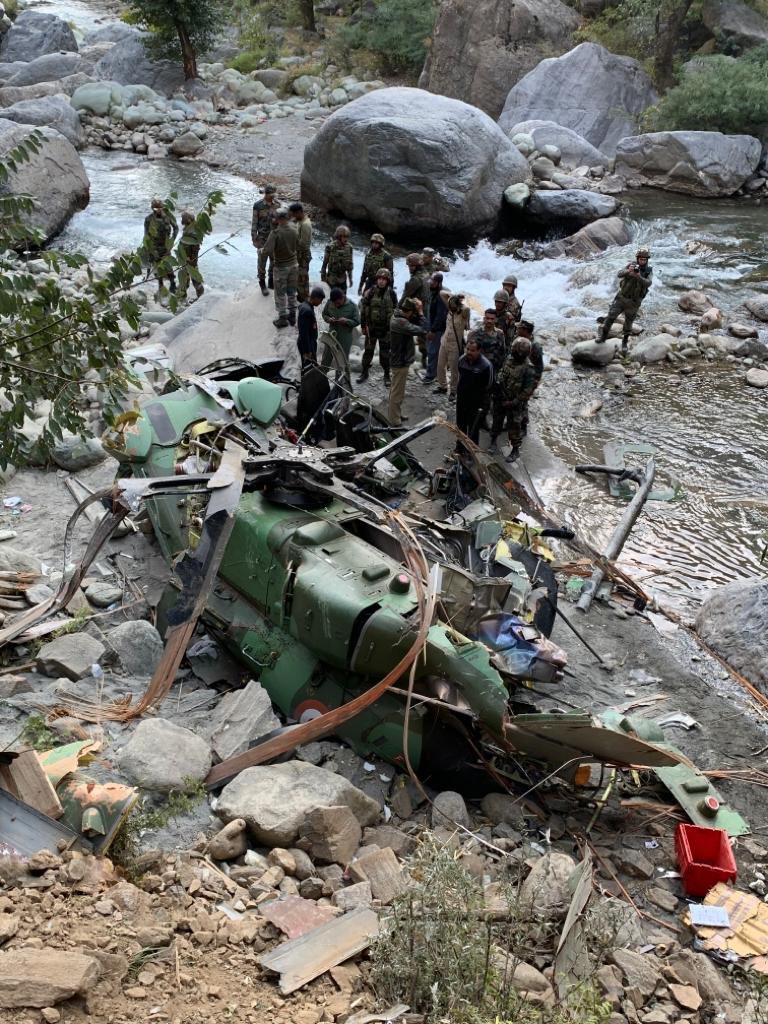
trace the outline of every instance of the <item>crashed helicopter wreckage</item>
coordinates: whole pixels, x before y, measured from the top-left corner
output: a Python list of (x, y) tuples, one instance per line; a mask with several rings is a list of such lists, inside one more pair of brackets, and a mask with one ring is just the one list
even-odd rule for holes
[(143, 503), (173, 574), (158, 612), (167, 634), (164, 655), (141, 701), (104, 706), (74, 698), (69, 705), (82, 720), (130, 720), (166, 698), (199, 620), (258, 678), (289, 724), (211, 770), (206, 783), (217, 788), (247, 767), (269, 761), (321, 736), (336, 734), (362, 755), (376, 755), (432, 776), (455, 776), (465, 787), (474, 772), (525, 786), (552, 775), (573, 782), (579, 766), (597, 761), (621, 767), (672, 768), (686, 761), (673, 747), (645, 740), (629, 718), (599, 720), (588, 712), (540, 713), (529, 702), (531, 683), (553, 684), (562, 678), (566, 657), (546, 636), (552, 629), (557, 588), (545, 558), (515, 541), (520, 526), (480, 496), (443, 520), (390, 505), (407, 497), (409, 483), (432, 478), (407, 446), (441, 421), (430, 420), (409, 431), (396, 431), (352, 401), (336, 411), (336, 448), (308, 446), (290, 423), (278, 365), (272, 369), (273, 382), (228, 362), (221, 366), (175, 382), (174, 390), (144, 402), (138, 411), (119, 418), (104, 443), (126, 471), (111, 489), (88, 497), (77, 509), (67, 531), (90, 504), (103, 499), (109, 509), (94, 533), (83, 560), (55, 596), (0, 631), (0, 645), (13, 640), (40, 619), (67, 606), (97, 553), (117, 525)]

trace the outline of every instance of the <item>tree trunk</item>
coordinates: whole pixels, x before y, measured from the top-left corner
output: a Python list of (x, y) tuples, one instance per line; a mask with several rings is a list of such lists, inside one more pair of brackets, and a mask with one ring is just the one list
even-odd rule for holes
[(195, 50), (186, 26), (181, 20), (175, 23), (180, 45), (185, 79), (190, 80), (198, 77)]
[(300, 9), (302, 21), (302, 26), (305, 31), (317, 32), (314, 8), (314, 0), (299, 0), (300, 4)]
[(668, 6), (666, 17), (660, 11), (657, 17), (657, 41), (654, 65), (656, 83), (661, 91), (665, 91), (675, 84), (673, 65), (675, 51), (685, 19), (692, 5), (693, 0), (668, 0)]

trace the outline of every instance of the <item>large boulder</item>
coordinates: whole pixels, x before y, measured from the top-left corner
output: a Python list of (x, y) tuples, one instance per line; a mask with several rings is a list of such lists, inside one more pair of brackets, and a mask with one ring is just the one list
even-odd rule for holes
[(592, 366), (608, 366), (614, 359), (619, 349), (619, 342), (614, 339), (610, 339), (604, 343), (599, 343), (594, 340), (588, 340), (577, 342), (571, 350), (571, 359), (574, 364)]
[(545, 146), (554, 146), (561, 151), (561, 166), (568, 168), (601, 166), (607, 168), (610, 162), (610, 158), (576, 132), (552, 121), (533, 119), (516, 124), (506, 131), (510, 139), (517, 135), (528, 135), (533, 139), (536, 149), (541, 152)]
[(768, 648), (765, 643), (766, 630), (768, 626), (768, 581), (755, 579), (730, 583), (713, 591), (702, 604), (696, 619), (696, 628), (703, 640), (708, 644), (735, 669), (764, 691), (768, 693)]
[(642, 364), (647, 364), (665, 361), (676, 345), (677, 339), (671, 335), (664, 333), (644, 338), (632, 347), (631, 353), (632, 359)]
[(617, 147), (615, 173), (630, 183), (644, 185), (693, 196), (716, 197), (733, 195), (754, 173), (760, 162), (762, 146), (759, 140), (749, 135), (727, 135), (711, 131), (666, 131), (638, 135), (623, 139)]
[(768, 40), (768, 19), (754, 7), (738, 0), (705, 0), (702, 10), (702, 19), (706, 27), (717, 37), (725, 40), (739, 48), (748, 48), (765, 44)]
[(7, 107), (26, 100), (38, 99), (59, 94), (70, 96), (80, 87), (90, 81), (89, 76), (81, 72), (77, 72), (62, 79), (25, 86), (6, 86), (0, 87), (0, 106)]
[(111, 106), (122, 104), (123, 89), (120, 84), (112, 82), (90, 82), (78, 87), (73, 93), (70, 101), (75, 110), (83, 110), (99, 116), (106, 116)]
[(253, 838), (259, 845), (289, 847), (295, 841), (309, 812), (316, 807), (347, 806), (362, 825), (370, 825), (379, 818), (380, 808), (376, 802), (341, 776), (322, 768), (298, 761), (290, 761), (285, 763), (245, 769), (222, 790), (216, 809), (216, 814), (226, 822), (239, 818), (244, 819)]
[(97, 79), (113, 81), (124, 85), (131, 84), (147, 85), (161, 94), (170, 95), (185, 83), (183, 71), (178, 63), (169, 61), (157, 61), (152, 59), (145, 46), (146, 33), (134, 28), (129, 32), (121, 31), (119, 41), (94, 65), (93, 74)]
[(61, 51), (78, 52), (78, 46), (73, 32), (68, 23), (55, 15), (31, 10), (24, 10), (18, 15), (11, 28), (0, 43), (0, 59), (4, 62), (21, 61), (30, 62), (41, 56)]
[(59, 94), (38, 99), (24, 100), (0, 110), (0, 118), (20, 124), (41, 127), (46, 126), (60, 132), (76, 149), (85, 145), (85, 132), (76, 111), (72, 106), (68, 96)]
[(537, 191), (531, 198), (526, 209), (526, 216), (537, 225), (545, 229), (556, 227), (572, 232), (601, 218), (615, 216), (621, 204), (614, 197), (577, 189), (566, 189), (558, 191)]
[[(14, 949), (0, 953), (0, 1008), (36, 1007), (45, 1008), (78, 995), (83, 996), (98, 982), (101, 971), (97, 957), (66, 950), (60, 950), (43, 947), (39, 949)], [(14, 1015), (14, 1019), (20, 1020), (19, 1015)]]
[(768, 295), (760, 295), (749, 298), (745, 303), (745, 306), (752, 315), (759, 320), (764, 322), (768, 322)]
[(499, 121), (500, 126), (506, 131), (521, 122), (536, 119), (550, 120), (574, 130), (606, 154), (613, 155), (620, 140), (636, 131), (639, 115), (659, 99), (650, 79), (638, 62), (628, 57), (614, 55), (598, 44), (582, 43), (562, 56), (543, 60), (511, 89)]
[(632, 233), (627, 223), (617, 215), (602, 218), (582, 228), (574, 234), (550, 243), (541, 250), (541, 255), (552, 258), (564, 256), (583, 259), (600, 253), (615, 245), (626, 245), (632, 240)]
[(34, 129), (42, 135), (42, 148), (15, 171), (11, 170), (6, 180), (0, 184), (0, 195), (31, 195), (35, 199), (34, 209), (23, 217), (27, 225), (40, 233), (46, 242), (61, 231), (75, 211), (85, 206), (89, 198), (90, 183), (83, 164), (74, 147), (60, 132), (50, 128), (35, 129), (0, 118), (0, 158), (29, 136)]
[(440, 7), (432, 38), (432, 44), (419, 83), (422, 88), (471, 103), (495, 118), (501, 111), (510, 88), (545, 56), (564, 52), (570, 44), (572, 32), (579, 23), (579, 16), (560, 0), (447, 0)]
[(199, 736), (189, 730), (162, 719), (145, 719), (139, 723), (129, 741), (118, 754), (118, 761), (121, 771), (134, 783), (144, 789), (160, 793), (183, 792), (206, 776), (211, 767), (211, 752), (208, 743)]
[(14, 74), (4, 79), (4, 85), (19, 87), (60, 80), (81, 70), (82, 59), (77, 52), (57, 52), (45, 54), (27, 63), (19, 65), (19, 69)]
[(342, 107), (329, 118), (305, 150), (301, 186), (304, 199), (324, 209), (337, 210), (351, 218), (372, 222), (387, 233), (437, 233), (456, 241), (467, 240), (494, 229), (501, 211), (504, 191), (507, 186), (526, 180), (530, 171), (526, 160), (485, 113), (468, 104), (413, 88), (391, 88), (375, 91)]
[(146, 620), (134, 620), (121, 623), (106, 634), (107, 645), (115, 652), (122, 669), (128, 674), (134, 676), (152, 676), (162, 658), (164, 644), (157, 629)]

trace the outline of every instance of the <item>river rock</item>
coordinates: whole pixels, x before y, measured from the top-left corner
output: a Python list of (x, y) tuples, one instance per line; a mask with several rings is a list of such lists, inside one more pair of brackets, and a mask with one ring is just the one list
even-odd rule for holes
[(531, 161), (530, 167), (534, 177), (544, 181), (549, 181), (556, 172), (556, 165), (552, 160), (545, 156), (539, 156)]
[(199, 782), (207, 775), (211, 767), (211, 751), (207, 743), (197, 734), (163, 719), (143, 719), (136, 728), (127, 744), (119, 751), (118, 760), (121, 771), (135, 784), (149, 791), (163, 793), (186, 791), (192, 782)]
[(559, 0), (446, 0), (439, 9), (425, 66), (419, 81), (420, 87), (470, 103), (496, 118), (502, 110), (509, 89), (540, 62), (542, 57), (564, 52), (570, 44), (572, 32), (580, 20), (575, 12)]
[(542, 255), (556, 258), (564, 255), (574, 258), (586, 258), (606, 250), (611, 246), (628, 244), (632, 238), (632, 233), (626, 222), (619, 217), (613, 216), (603, 218), (585, 226), (574, 234), (546, 245), (542, 250)]
[(94, 957), (71, 951), (43, 948), (39, 949), (17, 949), (0, 953), (0, 1008), (36, 1007), (45, 1008), (78, 995), (84, 996), (97, 982), (100, 974), (99, 961)]
[(129, 31), (121, 31), (120, 37), (113, 47), (95, 64), (93, 73), (97, 79), (117, 82), (121, 84), (140, 84), (147, 85), (163, 95), (170, 95), (184, 84), (184, 74), (179, 62), (153, 60), (145, 46), (147, 34), (132, 26), (125, 26)]
[(62, 229), (75, 211), (88, 203), (90, 184), (84, 167), (73, 145), (57, 131), (46, 127), (35, 129), (0, 118), (0, 159), (35, 130), (42, 135), (42, 148), (15, 171), (10, 170), (8, 177), (0, 186), (0, 194), (32, 195), (36, 201), (33, 210), (22, 215), (24, 223), (41, 234), (47, 242)]
[(253, 78), (258, 81), (271, 90), (279, 90), (284, 86), (288, 77), (288, 71), (278, 68), (268, 68), (266, 69), (258, 70), (253, 73)]
[(727, 329), (729, 334), (736, 338), (742, 339), (757, 338), (758, 336), (758, 332), (756, 328), (739, 322), (734, 322), (729, 324)]
[(111, 105), (118, 105), (122, 103), (122, 88), (119, 83), (107, 82), (92, 82), (83, 85), (76, 89), (72, 95), (70, 101), (74, 109), (83, 110), (102, 117), (108, 115)]
[(164, 644), (157, 629), (146, 620), (136, 620), (121, 623), (106, 634), (106, 642), (114, 651), (124, 672), (132, 676), (146, 676), (151, 677), (158, 665), (163, 654)]
[(133, 39), (136, 34), (136, 28), (124, 21), (110, 21), (87, 34), (84, 41), (86, 46), (91, 46), (106, 43), (114, 44), (129, 39)]
[(619, 208), (619, 202), (613, 197), (582, 190), (569, 189), (556, 192), (535, 192), (526, 208), (526, 216), (545, 229), (555, 225), (561, 226), (571, 232), (601, 218), (613, 216)]
[(568, 882), (576, 866), (575, 861), (569, 855), (553, 851), (537, 860), (520, 888), (519, 899), (521, 906), (528, 906), (536, 915), (544, 916), (549, 920), (566, 912), (569, 898)]
[(225, 760), (248, 749), (252, 742), (281, 727), (281, 723), (275, 714), (270, 697), (258, 681), (252, 680), (243, 688), (224, 695), (210, 717), (210, 740), (213, 751), (220, 760)]
[(292, 87), (293, 92), (299, 96), (306, 97), (316, 95), (321, 91), (325, 83), (321, 77), (309, 75), (300, 75), (294, 81)]
[(621, 140), (616, 151), (615, 174), (633, 183), (690, 195), (706, 197), (721, 197), (733, 195), (756, 170), (760, 161), (762, 147), (759, 140), (749, 135), (725, 135), (719, 132), (703, 131), (664, 131), (632, 136)]
[(56, 678), (63, 676), (75, 682), (89, 673), (93, 664), (98, 664), (105, 653), (105, 647), (101, 642), (85, 633), (63, 635), (43, 645), (37, 656), (37, 670), (45, 675)]
[(398, 87), (378, 90), (344, 106), (330, 117), (305, 149), (301, 186), (304, 199), (324, 209), (340, 210), (346, 216), (375, 223), (380, 230), (393, 234), (401, 232), (438, 233), (456, 240), (469, 239), (493, 229), (499, 219), (505, 187), (529, 179), (528, 162), (485, 113), (464, 103), (416, 89)]
[(702, 315), (708, 310), (713, 308), (710, 300), (704, 292), (699, 290), (690, 290), (683, 293), (678, 300), (678, 307), (684, 312)]
[(748, 48), (768, 43), (768, 19), (754, 7), (738, 0), (705, 0), (702, 10), (702, 20), (704, 24), (716, 38), (725, 40), (739, 48)]
[(522, 134), (531, 137), (535, 149), (543, 152), (545, 146), (555, 146), (560, 152), (562, 166), (573, 169), (585, 165), (589, 167), (596, 166), (607, 168), (610, 162), (609, 157), (576, 132), (552, 121), (534, 119), (518, 123), (505, 132), (512, 138)]
[(696, 618), (696, 629), (704, 641), (708, 644), (735, 669), (763, 690), (768, 686), (768, 649), (765, 644), (765, 634), (768, 627), (768, 581), (762, 579), (735, 582), (719, 588), (710, 594), (704, 601)]
[(79, 87), (89, 81), (89, 76), (79, 73), (51, 82), (45, 82), (27, 86), (5, 86), (0, 88), (0, 106), (7, 107), (26, 100), (34, 100), (58, 94), (69, 96)]
[(531, 190), (527, 183), (521, 183), (510, 186), (504, 190), (504, 200), (510, 207), (521, 209), (525, 207), (531, 195)]
[(88, 438), (84, 439), (77, 436), (65, 436), (54, 444), (52, 452), (52, 459), (60, 468), (74, 473), (99, 464), (106, 458), (106, 454), (98, 438)]
[(440, 828), (452, 831), (458, 826), (468, 829), (472, 828), (472, 821), (463, 798), (459, 793), (451, 791), (443, 791), (434, 798), (431, 808), (431, 821), (433, 828)]
[(78, 46), (73, 32), (67, 22), (55, 15), (31, 10), (23, 10), (16, 18), (11, 29), (3, 37), (0, 43), (0, 60), (4, 62), (20, 61), (31, 62), (44, 55), (61, 51), (78, 52)]
[(129, 106), (123, 111), (122, 118), (125, 127), (132, 131), (143, 125), (162, 125), (168, 120), (168, 112), (154, 105), (144, 102), (133, 105)]
[(632, 346), (631, 353), (633, 360), (642, 364), (661, 362), (667, 358), (675, 346), (677, 340), (670, 335), (661, 334), (645, 338)]
[(76, 148), (81, 148), (85, 143), (85, 133), (77, 113), (72, 107), (68, 96), (54, 95), (45, 98), (25, 100), (0, 110), (0, 118), (20, 124), (52, 128), (59, 132)]
[(177, 157), (183, 157), (194, 156), (203, 150), (204, 144), (197, 134), (191, 131), (186, 131), (181, 135), (174, 139), (170, 145), (169, 149), (172, 154)]
[(748, 370), (745, 378), (746, 382), (749, 386), (761, 389), (768, 387), (768, 370), (753, 367)]
[(747, 310), (756, 318), (764, 322), (768, 322), (768, 295), (761, 295), (748, 299), (745, 303)]
[(215, 812), (225, 822), (241, 817), (246, 820), (251, 835), (259, 845), (290, 847), (294, 842), (309, 811), (316, 807), (348, 806), (362, 825), (370, 825), (379, 818), (380, 810), (379, 805), (341, 776), (321, 768), (297, 760), (284, 763), (245, 769), (222, 790)]
[(605, 366), (612, 362), (619, 350), (620, 343), (612, 338), (604, 343), (589, 340), (578, 342), (572, 348), (570, 354), (573, 363), (578, 364), (596, 366)]
[(81, 56), (76, 52), (47, 53), (25, 64), (21, 64), (18, 71), (4, 80), (4, 84), (9, 86), (20, 87), (59, 80), (69, 76), (80, 70), (83, 62)]
[(699, 331), (707, 333), (722, 327), (723, 319), (721, 310), (716, 307), (712, 307), (703, 314), (699, 323)]
[(657, 101), (658, 97), (648, 76), (637, 61), (625, 56), (617, 56), (595, 43), (582, 43), (562, 56), (543, 60), (510, 90), (499, 123), (506, 132), (521, 122), (540, 119), (553, 121), (575, 131), (608, 156), (614, 155), (619, 140), (635, 132), (641, 113)]
[(39, 576), (42, 572), (42, 564), (39, 558), (27, 550), (10, 545), (6, 542), (0, 544), (0, 571), (11, 572), (32, 573)]

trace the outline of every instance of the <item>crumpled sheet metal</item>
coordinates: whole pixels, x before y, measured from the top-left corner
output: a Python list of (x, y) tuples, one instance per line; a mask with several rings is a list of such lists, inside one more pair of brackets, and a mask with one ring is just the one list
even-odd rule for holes
[(727, 928), (716, 928), (701, 926), (695, 929), (696, 935), (705, 951), (728, 958), (734, 955), (741, 960), (749, 959), (747, 966), (768, 974), (768, 906), (757, 896), (733, 888), (723, 883), (718, 883), (702, 901), (704, 905), (722, 907), (728, 911), (731, 926)]

